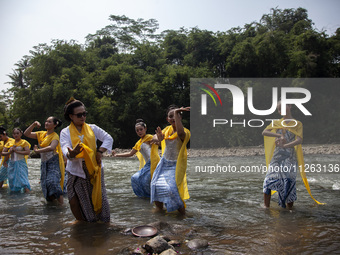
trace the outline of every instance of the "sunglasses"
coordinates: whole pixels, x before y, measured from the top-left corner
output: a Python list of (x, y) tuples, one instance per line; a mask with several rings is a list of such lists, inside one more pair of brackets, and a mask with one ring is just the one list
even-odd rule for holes
[(78, 118), (81, 118), (82, 116), (86, 117), (88, 113), (87, 111), (84, 112), (76, 114), (71, 114), (74, 115)]

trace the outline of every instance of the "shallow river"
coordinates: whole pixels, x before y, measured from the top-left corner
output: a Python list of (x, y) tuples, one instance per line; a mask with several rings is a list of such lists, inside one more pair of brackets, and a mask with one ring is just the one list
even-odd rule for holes
[(196, 172), (202, 165), (223, 166), (229, 165), (238, 170), (243, 166), (261, 166), (264, 162), (264, 156), (242, 157), (208, 158), (189, 158), (188, 185), (191, 198), (187, 202), (187, 216), (182, 218), (176, 213), (155, 213), (148, 200), (136, 198), (130, 186), (130, 178), (139, 165), (136, 159), (104, 159), (106, 187), (111, 211), (111, 226), (95, 223), (73, 224), (74, 218), (69, 208), (67, 198), (63, 207), (53, 203), (45, 203), (39, 183), (40, 173), (40, 159), (29, 159), (29, 177), (32, 189), (31, 194), (10, 194), (7, 189), (0, 189), (0, 254), (120, 254), (127, 247), (136, 248), (144, 243), (146, 239), (121, 235), (121, 230), (158, 221), (164, 221), (170, 224), (180, 224), (196, 230), (200, 237), (209, 241), (210, 248), (196, 253), (191, 253), (184, 247), (177, 249), (181, 254), (315, 254), (340, 253), (340, 176), (339, 167), (340, 155), (314, 155), (305, 157), (307, 164), (320, 164), (321, 171), (313, 167), (314, 172), (307, 173), (313, 196), (327, 205), (317, 205), (309, 196), (299, 175), (297, 179), (297, 200), (292, 211), (279, 208), (277, 204), (277, 197), (273, 196), (270, 210), (263, 209), (262, 185), (265, 174), (260, 172), (226, 172), (209, 174)]

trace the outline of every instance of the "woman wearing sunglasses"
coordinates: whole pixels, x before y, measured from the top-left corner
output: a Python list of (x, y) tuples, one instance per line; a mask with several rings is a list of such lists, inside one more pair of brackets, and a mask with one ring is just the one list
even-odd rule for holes
[[(111, 154), (113, 139), (109, 134), (99, 127), (93, 124), (89, 124), (85, 123), (87, 113), (84, 105), (81, 101), (71, 98), (66, 104), (64, 108), (64, 116), (66, 120), (70, 122), (70, 125), (62, 130), (60, 134), (60, 142), (64, 156), (67, 157), (66, 171), (68, 172), (67, 190), (71, 211), (77, 220), (92, 222), (99, 221), (106, 222), (110, 222), (110, 211), (106, 193), (102, 160), (102, 154), (106, 151)], [(96, 142), (98, 140), (102, 142), (101, 146), (97, 149)]]

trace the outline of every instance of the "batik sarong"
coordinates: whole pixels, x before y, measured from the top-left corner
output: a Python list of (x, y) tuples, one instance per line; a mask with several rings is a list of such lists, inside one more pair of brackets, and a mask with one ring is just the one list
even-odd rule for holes
[(21, 160), (14, 161), (10, 160), (8, 162), (8, 183), (11, 191), (22, 191), (22, 189), (28, 188), (30, 191), (30, 186), (28, 178), (28, 169), (27, 164), (25, 159), (21, 159)]
[(145, 197), (149, 198), (150, 196), (150, 187), (151, 177), (150, 170), (151, 162), (150, 160), (144, 165), (145, 166), (141, 169), (131, 177), (131, 185), (134, 192), (137, 196), (141, 197)]
[(61, 174), (59, 164), (59, 157), (58, 155), (54, 155), (53, 157), (45, 161), (41, 161), (41, 186), (43, 193), (43, 194), (47, 201), (51, 201), (51, 197), (58, 198), (62, 195), (63, 195), (63, 192), (60, 185)]
[[(263, 185), (263, 193), (270, 194), (272, 189), (278, 192), (279, 201), (278, 202), (281, 207), (286, 208), (286, 203), (294, 202), (297, 198), (296, 191), (296, 177), (298, 169), (296, 154), (294, 148), (284, 148), (276, 147), (272, 158), (270, 163), (268, 167), (268, 171), (265, 178)], [(287, 130), (284, 137), (288, 143), (295, 140), (295, 135)], [(283, 130), (278, 130), (277, 133), (281, 134)]]
[[(105, 185), (104, 180), (104, 172), (102, 167), (101, 172), (101, 180), (102, 202), (102, 207), (101, 212), (96, 215), (93, 205), (92, 200), (92, 195), (93, 187), (91, 183), (89, 178), (85, 179), (71, 174), (68, 171), (68, 178), (67, 187), (68, 199), (71, 200), (75, 195), (78, 198), (84, 220), (90, 222), (102, 221), (105, 222), (110, 222), (110, 213), (109, 204), (107, 198)], [(88, 174), (85, 163), (83, 165), (83, 169), (88, 177)]]
[(163, 156), (155, 169), (151, 183), (151, 201), (158, 201), (164, 203), (165, 206), (168, 212), (174, 211), (184, 207), (184, 204), (179, 194), (175, 178), (176, 167), (177, 161), (166, 160)]

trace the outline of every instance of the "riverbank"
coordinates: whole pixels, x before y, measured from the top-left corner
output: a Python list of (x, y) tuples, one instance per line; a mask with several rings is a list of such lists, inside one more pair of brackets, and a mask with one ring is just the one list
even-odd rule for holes
[[(249, 156), (264, 155), (264, 148), (262, 144), (261, 146), (243, 147), (220, 148), (212, 149), (188, 149), (188, 157), (216, 157), (239, 156)], [(323, 154), (332, 155), (340, 155), (340, 144), (306, 144), (301, 147), (303, 147), (303, 151), (305, 155)], [(116, 153), (120, 153), (129, 152), (131, 149), (121, 149), (115, 148)]]

